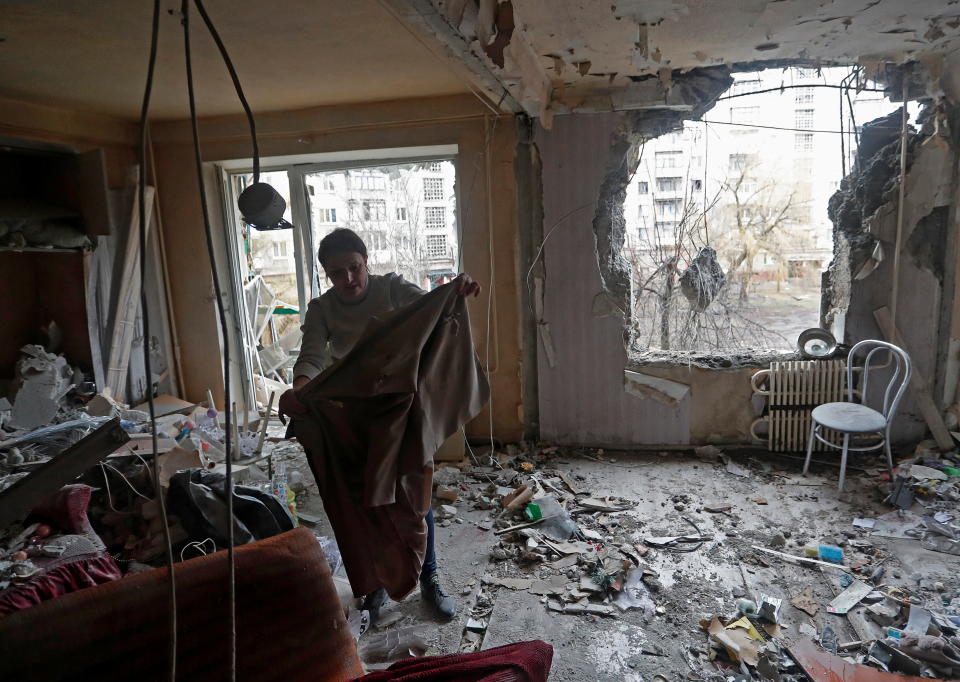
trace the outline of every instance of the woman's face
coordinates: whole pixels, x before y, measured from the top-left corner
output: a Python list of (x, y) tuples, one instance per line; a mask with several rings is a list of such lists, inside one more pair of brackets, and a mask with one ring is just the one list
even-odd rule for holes
[(359, 297), (365, 290), (368, 281), (367, 258), (357, 252), (338, 252), (329, 256), (323, 267), (326, 275), (341, 298), (346, 300)]

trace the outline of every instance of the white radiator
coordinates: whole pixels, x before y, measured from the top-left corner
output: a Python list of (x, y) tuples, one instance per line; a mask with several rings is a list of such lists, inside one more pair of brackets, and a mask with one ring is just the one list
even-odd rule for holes
[[(769, 370), (762, 370), (754, 374), (751, 380), (754, 393), (766, 398), (765, 415), (754, 421), (752, 428), (754, 439), (763, 440), (756, 432), (757, 425), (767, 423), (767, 447), (772, 451), (783, 452), (806, 452), (810, 429), (812, 409), (823, 403), (846, 401), (846, 362), (841, 359), (829, 360), (809, 360), (772, 362)], [(816, 440), (814, 451), (824, 451), (830, 448)], [(822, 435), (833, 443), (835, 434), (825, 429)]]

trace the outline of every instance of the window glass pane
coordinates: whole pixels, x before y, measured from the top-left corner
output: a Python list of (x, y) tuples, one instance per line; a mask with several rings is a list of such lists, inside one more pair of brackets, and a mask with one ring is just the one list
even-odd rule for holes
[[(369, 270), (376, 274), (397, 273), (427, 290), (454, 277), (459, 270), (457, 259), (458, 243), (455, 192), (455, 164), (448, 160), (414, 163), (401, 163), (358, 169), (307, 173), (306, 184), (317, 188), (314, 193), (307, 193), (310, 202), (314, 245), (318, 245), (323, 237), (337, 227), (347, 227), (358, 233), (367, 245)], [(331, 285), (320, 270), (318, 286), (322, 293)], [(335, 192), (322, 193), (321, 188), (335, 186)]]

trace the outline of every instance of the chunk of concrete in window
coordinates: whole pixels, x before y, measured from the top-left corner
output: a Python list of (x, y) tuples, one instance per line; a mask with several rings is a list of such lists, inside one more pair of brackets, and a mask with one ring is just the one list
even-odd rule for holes
[(675, 381), (630, 370), (624, 370), (624, 389), (629, 393), (641, 398), (649, 398), (668, 405), (675, 406), (688, 395), (690, 390), (688, 385)]

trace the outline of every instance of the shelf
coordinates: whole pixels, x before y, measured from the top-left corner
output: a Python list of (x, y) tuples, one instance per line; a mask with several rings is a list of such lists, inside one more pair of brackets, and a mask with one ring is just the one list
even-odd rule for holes
[(36, 253), (55, 253), (59, 254), (68, 253), (83, 253), (84, 249), (80, 248), (44, 247), (0, 247), (0, 252)]

